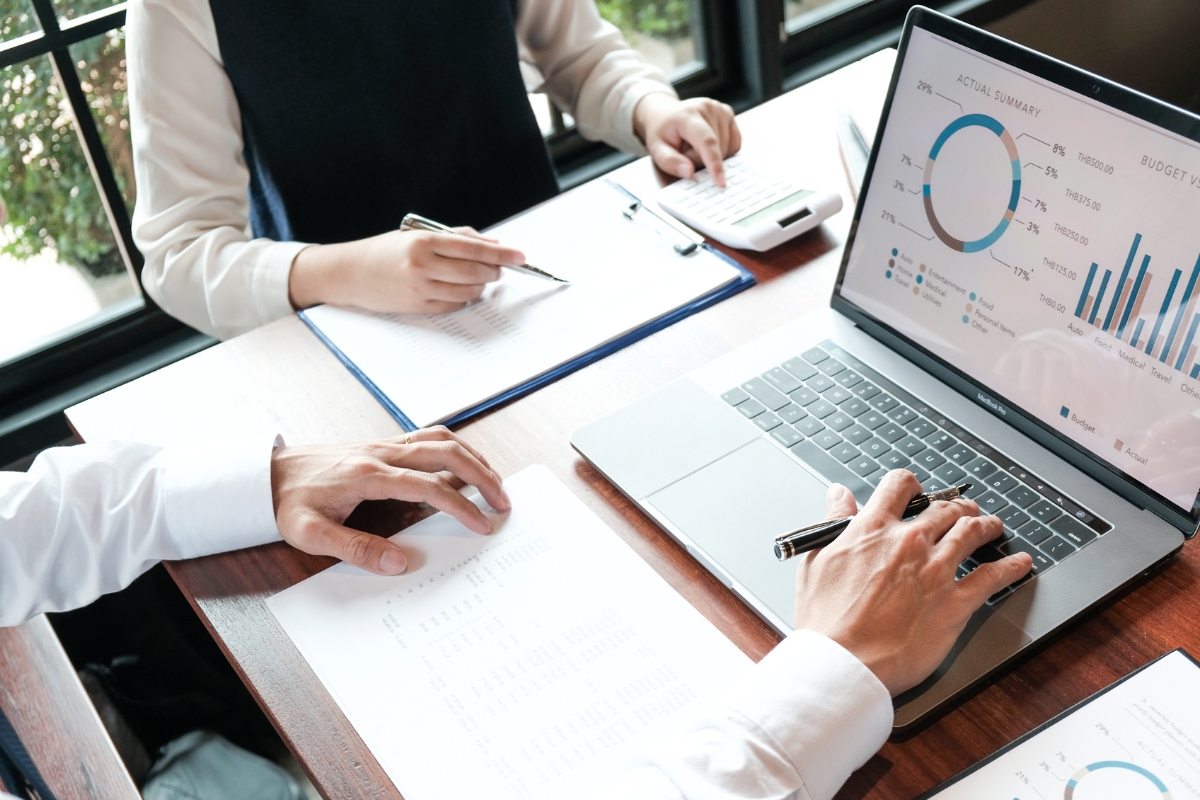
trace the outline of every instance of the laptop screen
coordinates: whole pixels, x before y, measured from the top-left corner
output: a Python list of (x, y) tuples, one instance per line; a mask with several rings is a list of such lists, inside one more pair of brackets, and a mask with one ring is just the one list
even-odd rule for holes
[[(1195, 519), (1200, 471), (1200, 144), (1081, 93), (1071, 90), (917, 26), (911, 30), (867, 182), (838, 291), (841, 298), (950, 367), (990, 394), (972, 393), (984, 405), (1009, 404), (1074, 443)], [(1103, 83), (1177, 119), (1186, 115)], [(1102, 99), (1101, 85), (1085, 84)]]

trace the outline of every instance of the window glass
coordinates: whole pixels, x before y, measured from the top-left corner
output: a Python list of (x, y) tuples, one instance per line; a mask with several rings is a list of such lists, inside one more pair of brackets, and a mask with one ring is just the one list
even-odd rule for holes
[(38, 31), (39, 26), (28, 0), (0, 0), (0, 41), (14, 39)]
[(0, 70), (0, 364), (41, 346), (100, 315), (140, 304), (140, 295), (122, 257), (80, 142), (69, 106), (47, 57), (43, 56)]
[(91, 13), (105, 9), (115, 5), (122, 0), (53, 0), (53, 6), (60, 24), (66, 25), (73, 20)]
[[(628, 43), (648, 61), (661, 69), (670, 80), (678, 80), (700, 69), (704, 58), (698, 27), (698, 0), (597, 0), (597, 6), (603, 18), (617, 27)], [(574, 127), (574, 121), (568, 114), (558, 114), (547, 96), (539, 92), (530, 94), (530, 101), (543, 134), (549, 136)], [(523, 73), (527, 86), (534, 90), (541, 85), (541, 77), (533, 65), (523, 65)]]
[(602, 16), (621, 30), (629, 44), (650, 62), (659, 67), (673, 80), (695, 69), (702, 56), (697, 46), (694, 34), (694, 9), (692, 0), (597, 0), (597, 6)]
[(795, 31), (855, 6), (862, 4), (868, 0), (785, 0), (784, 5), (786, 25), (789, 30)]
[(127, 74), (124, 29), (118, 29), (73, 46), (71, 52), (80, 80), (100, 133), (121, 194), (131, 217), (136, 196), (127, 96)]

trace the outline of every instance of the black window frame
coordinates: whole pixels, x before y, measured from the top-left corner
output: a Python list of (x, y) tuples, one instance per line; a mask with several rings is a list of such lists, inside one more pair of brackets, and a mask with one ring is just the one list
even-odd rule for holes
[[(105, 312), (57, 334), (60, 339), (0, 366), (0, 465), (19, 456), (30, 430), (45, 431), (35, 439), (58, 441), (68, 433), (61, 409), (146, 371), (146, 360), (159, 365), (164, 354), (188, 355), (214, 342), (161, 311), (144, 292), (142, 308)], [(48, 57), (72, 111), (76, 131), (123, 258), (140, 285), (143, 259), (133, 242), (130, 218), (69, 47), (126, 25), (126, 2), (60, 24), (51, 0), (29, 0), (41, 30), (0, 43), (0, 69), (43, 56)]]

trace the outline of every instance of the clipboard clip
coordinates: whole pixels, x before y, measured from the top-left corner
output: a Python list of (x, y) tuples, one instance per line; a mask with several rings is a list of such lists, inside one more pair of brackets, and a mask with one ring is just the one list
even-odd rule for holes
[(656, 227), (660, 229), (664, 226), (676, 235), (686, 239), (686, 243), (675, 243), (672, 248), (680, 255), (689, 256), (704, 246), (706, 242), (704, 238), (689, 228), (660, 214), (651, 207), (646, 205), (636, 196), (622, 185), (610, 179), (605, 179), (610, 186), (625, 196), (632, 202), (621, 212), (629, 221), (634, 221), (639, 212), (646, 212), (657, 221)]

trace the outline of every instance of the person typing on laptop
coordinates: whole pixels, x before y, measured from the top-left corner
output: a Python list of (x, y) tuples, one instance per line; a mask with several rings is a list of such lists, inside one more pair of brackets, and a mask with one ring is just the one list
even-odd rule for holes
[(681, 737), (651, 744), (627, 772), (596, 796), (674, 800), (701, 798), (831, 798), (854, 770), (868, 760), (882, 745), (892, 729), (892, 698), (922, 682), (942, 662), (973, 613), (994, 593), (1027, 574), (1032, 559), (1024, 552), (990, 563), (956, 581), (956, 568), (970, 553), (1001, 535), (1003, 522), (996, 516), (979, 516), (978, 506), (968, 498), (936, 503), (911, 520), (901, 520), (906, 504), (923, 489), (911, 471), (895, 470), (886, 475), (861, 512), (849, 490), (834, 483), (827, 494), (827, 519), (856, 515), (846, 531), (830, 545), (800, 557), (796, 581), (795, 629), (719, 701), (709, 706)]
[[(797, 573), (795, 631), (679, 739), (658, 743), (618, 782), (623, 797), (784, 797), (801, 790), (814, 800), (831, 797), (844, 780), (882, 745), (893, 722), (890, 698), (918, 684), (941, 662), (973, 612), (991, 595), (1029, 572), (1031, 560), (1024, 552), (987, 564), (956, 581), (956, 568), (967, 555), (1002, 533), (999, 518), (978, 516), (978, 505), (967, 499), (936, 503), (913, 519), (901, 520), (905, 507), (922, 488), (911, 472), (896, 470), (885, 477), (867, 505), (833, 544), (801, 557)], [(112, 443), (57, 449), (42, 454), (28, 473), (0, 474), (0, 625), (15, 625), (40, 612), (76, 607), (123, 586), (161, 559), (189, 558), (283, 539), (306, 552), (336, 556), (378, 574), (396, 574), (407, 568), (403, 552), (388, 540), (344, 528), (342, 523), (361, 500), (386, 498), (426, 502), (451, 514), (476, 533), (490, 533), (487, 517), (454, 489), (463, 482), (477, 486), (492, 507), (504, 512), (511, 504), (485, 459), (442, 427), (386, 441), (353, 445), (274, 447), (268, 441), (175, 448)], [(826, 497), (829, 517), (855, 516), (857, 505), (849, 490), (834, 484)]]

